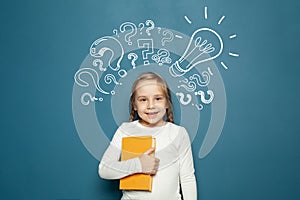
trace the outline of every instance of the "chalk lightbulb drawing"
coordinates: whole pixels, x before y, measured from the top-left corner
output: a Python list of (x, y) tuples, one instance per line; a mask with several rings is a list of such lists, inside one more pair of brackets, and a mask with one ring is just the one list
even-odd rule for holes
[[(207, 28), (199, 28), (193, 33), (187, 46), (184, 53), (182, 55), (177, 61), (170, 66), (169, 71), (173, 77), (177, 77), (182, 76), (191, 70), (197, 65), (214, 59), (218, 57), (222, 53), (223, 49), (223, 43), (222, 39), (219, 34), (215, 31), (211, 29)], [(209, 36), (209, 38), (213, 38), (214, 44), (208, 40), (205, 36)]]

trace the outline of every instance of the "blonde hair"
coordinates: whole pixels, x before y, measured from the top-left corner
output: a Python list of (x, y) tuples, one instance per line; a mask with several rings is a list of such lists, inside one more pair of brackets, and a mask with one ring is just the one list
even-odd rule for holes
[(130, 105), (131, 109), (130, 114), (130, 119), (128, 120), (133, 121), (139, 119), (139, 117), (137, 113), (134, 108), (135, 99), (136, 91), (138, 85), (141, 81), (150, 80), (154, 80), (160, 85), (164, 96), (165, 96), (167, 103), (166, 117), (168, 122), (174, 123), (173, 115), (172, 102), (171, 98), (171, 94), (166, 82), (165, 81), (162, 77), (155, 73), (151, 72), (147, 72), (140, 75), (135, 81), (132, 86), (131, 94), (130, 99)]

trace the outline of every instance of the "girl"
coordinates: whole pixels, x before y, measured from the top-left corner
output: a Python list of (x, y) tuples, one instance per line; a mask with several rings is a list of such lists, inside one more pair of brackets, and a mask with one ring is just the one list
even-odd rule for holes
[[(114, 136), (99, 165), (99, 176), (105, 179), (119, 179), (135, 173), (140, 173), (151, 174), (153, 178), (152, 192), (142, 191), (123, 191), (122, 199), (147, 200), (177, 200), (182, 199), (180, 191), (180, 186), (184, 200), (197, 200), (196, 184), (191, 147), (189, 137), (187, 131), (182, 127), (174, 124), (170, 92), (165, 81), (157, 74), (150, 72), (141, 75), (133, 84), (130, 99), (131, 107), (130, 122), (124, 123), (118, 128)], [(156, 140), (156, 148), (147, 150), (144, 154), (139, 157), (120, 162), (121, 146), (122, 138), (130, 136), (145, 136), (152, 135)], [(149, 155), (155, 151), (155, 158)]]

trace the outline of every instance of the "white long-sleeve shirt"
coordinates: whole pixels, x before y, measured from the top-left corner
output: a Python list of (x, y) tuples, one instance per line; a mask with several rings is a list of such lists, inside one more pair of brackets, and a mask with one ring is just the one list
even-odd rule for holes
[(164, 126), (151, 128), (142, 125), (138, 121), (123, 123), (118, 129), (115, 134), (99, 165), (99, 176), (105, 179), (119, 179), (132, 174), (142, 172), (141, 164), (139, 158), (136, 158), (124, 161), (120, 161), (122, 137), (152, 135), (156, 140), (155, 157), (160, 159), (158, 171), (153, 178), (152, 192), (142, 191), (123, 191), (122, 200), (128, 199), (141, 200), (177, 200), (181, 199), (180, 190), (180, 184), (182, 191), (184, 200), (197, 200), (197, 195), (196, 182), (194, 174), (194, 168), (190, 140), (187, 131), (182, 127), (171, 123), (167, 123)]

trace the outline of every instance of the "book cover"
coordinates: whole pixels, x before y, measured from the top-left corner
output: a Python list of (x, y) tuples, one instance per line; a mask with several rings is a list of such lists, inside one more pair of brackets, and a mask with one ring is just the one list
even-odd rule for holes
[[(122, 138), (122, 147), (121, 160), (127, 160), (133, 158), (138, 157), (152, 147), (155, 147), (155, 138), (152, 138), (152, 136), (141, 136), (139, 137), (126, 137)], [(119, 188), (123, 190), (139, 190), (152, 191), (152, 176), (147, 174), (137, 173), (139, 174), (136, 174), (130, 175), (121, 179), (120, 180), (120, 186)], [(153, 153), (152, 156), (154, 156)]]

